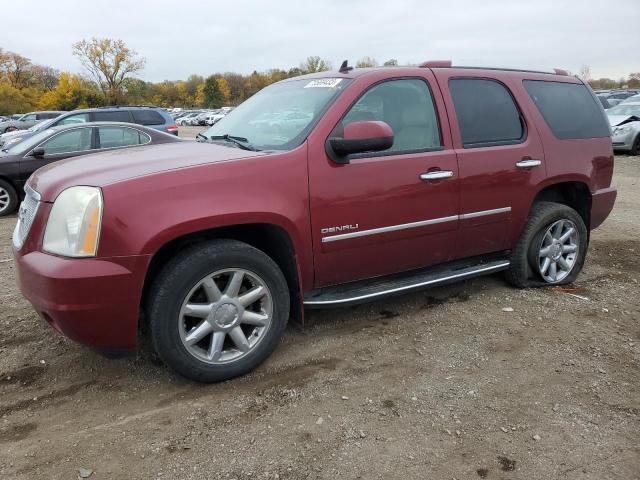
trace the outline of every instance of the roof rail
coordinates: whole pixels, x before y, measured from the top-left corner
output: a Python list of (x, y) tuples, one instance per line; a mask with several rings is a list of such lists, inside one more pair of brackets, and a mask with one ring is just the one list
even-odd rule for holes
[(492, 67), (474, 66), (461, 66), (457, 65), (453, 66), (451, 60), (434, 60), (430, 61), (425, 61), (418, 66), (421, 68), (448, 68), (473, 69), (496, 70), (520, 72), (536, 73), (553, 74), (565, 76), (569, 76), (570, 74), (567, 70), (555, 68), (548, 71), (542, 71), (526, 69)]
[(109, 105), (111, 106), (106, 106), (96, 107), (99, 109), (120, 108), (129, 108), (133, 107), (140, 108), (161, 108), (156, 106), (150, 105)]
[(420, 64), (419, 67), (422, 68), (451, 68), (452, 66), (452, 61), (450, 60), (432, 60), (430, 61), (426, 61)]

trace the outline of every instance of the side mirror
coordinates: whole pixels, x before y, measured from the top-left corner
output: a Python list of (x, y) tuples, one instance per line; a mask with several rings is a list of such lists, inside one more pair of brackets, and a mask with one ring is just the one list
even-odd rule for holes
[(43, 157), (45, 154), (45, 149), (42, 147), (37, 147), (33, 149), (31, 153), (31, 156), (36, 157)]
[(344, 164), (349, 163), (348, 155), (359, 153), (374, 152), (386, 150), (393, 146), (394, 135), (393, 131), (389, 125), (382, 121), (357, 121), (346, 124), (344, 127), (343, 137), (330, 137), (327, 141), (327, 152), (331, 159), (337, 163)]

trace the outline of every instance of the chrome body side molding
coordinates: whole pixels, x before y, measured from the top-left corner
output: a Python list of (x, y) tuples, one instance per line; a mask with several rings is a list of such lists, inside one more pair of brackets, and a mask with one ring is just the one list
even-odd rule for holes
[(494, 209), (467, 213), (465, 214), (443, 217), (408, 223), (353, 232), (342, 234), (327, 236), (322, 238), (323, 243), (331, 242), (353, 238), (390, 232), (442, 223), (447, 222), (461, 220), (502, 213), (506, 213), (511, 211), (511, 207), (505, 207)]

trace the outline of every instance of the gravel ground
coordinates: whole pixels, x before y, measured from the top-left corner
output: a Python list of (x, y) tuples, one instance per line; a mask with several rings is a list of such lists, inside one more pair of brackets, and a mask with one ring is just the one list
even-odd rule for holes
[(617, 156), (615, 179), (620, 196), (613, 214), (593, 235), (585, 269), (572, 290), (549, 289), (515, 290), (498, 275), (347, 309), (308, 313), (305, 330), (290, 328), (277, 352), (252, 375), (217, 385), (195, 385), (175, 376), (144, 353), (134, 359), (107, 360), (57, 334), (34, 314), (15, 286), (9, 239), (16, 218), (0, 219), (0, 477), (14, 479), (54, 478), (73, 479), (91, 473), (91, 479), (327, 479), (342, 478), (381, 479), (640, 479), (640, 259), (640, 157)]

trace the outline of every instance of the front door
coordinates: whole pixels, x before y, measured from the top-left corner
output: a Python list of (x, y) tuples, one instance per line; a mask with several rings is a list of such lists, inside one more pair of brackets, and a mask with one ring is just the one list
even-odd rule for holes
[(93, 128), (89, 127), (79, 127), (64, 131), (51, 137), (35, 147), (36, 148), (40, 147), (44, 149), (44, 155), (34, 156), (31, 151), (26, 154), (20, 162), (20, 179), (22, 183), (26, 182), (33, 172), (39, 168), (53, 162), (72, 157), (85, 154), (94, 148)]
[(372, 120), (385, 121), (394, 131), (394, 147), (382, 152), (352, 155), (348, 164), (335, 164), (326, 153), (324, 146), (326, 135), (321, 138), (309, 138), (309, 162), (310, 202), (317, 287), (388, 274), (448, 261), (452, 255), (458, 221), (458, 168), (441, 95), (430, 71), (421, 69), (420, 75), (372, 80), (369, 85), (348, 89), (341, 100), (342, 110), (332, 115), (338, 120), (330, 136), (339, 136), (347, 122)]

